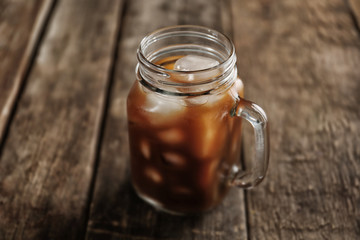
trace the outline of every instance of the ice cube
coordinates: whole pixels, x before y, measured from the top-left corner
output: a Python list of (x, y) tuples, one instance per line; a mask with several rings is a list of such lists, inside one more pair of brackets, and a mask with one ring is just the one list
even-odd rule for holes
[(175, 194), (185, 195), (189, 195), (192, 194), (192, 190), (191, 189), (184, 186), (176, 186), (172, 189)]
[(239, 78), (237, 78), (234, 83), (229, 92), (231, 96), (235, 99), (239, 97), (240, 95), (240, 97), (244, 97), (244, 86), (242, 80)]
[(185, 101), (188, 107), (189, 106), (195, 106), (202, 105), (207, 103), (209, 99), (209, 95), (201, 95), (199, 96), (193, 96), (187, 97)]
[(140, 141), (140, 148), (141, 152), (146, 159), (150, 159), (151, 152), (150, 151), (150, 147), (149, 143), (145, 140), (144, 139)]
[[(193, 55), (188, 55), (186, 56), (181, 58), (176, 61), (174, 65), (174, 70), (183, 71), (195, 71), (207, 69), (218, 65), (220, 63), (216, 60), (208, 57)], [(178, 76), (179, 80), (182, 80), (190, 82), (193, 81), (197, 81), (210, 79), (217, 76), (220, 72), (217, 70), (210, 70), (212, 71), (207, 71), (199, 73), (193, 74), (181, 74)]]
[(206, 104), (207, 107), (218, 105), (218, 106), (222, 105), (223, 107), (224, 101), (230, 100), (229, 99), (229, 95), (226, 93), (220, 93), (218, 94), (213, 94), (196, 96), (192, 96), (188, 97), (185, 99), (185, 104), (186, 102), (187, 106), (196, 106)]
[(155, 93), (147, 93), (144, 106), (144, 109), (148, 116), (148, 120), (154, 125), (163, 125), (167, 123), (172, 124), (177, 120), (181, 119), (181, 115), (185, 110), (185, 105), (182, 100), (178, 99), (171, 99), (171, 97), (164, 97), (159, 94)]
[(184, 139), (184, 133), (180, 130), (182, 129), (174, 128), (170, 128), (172, 129), (165, 130), (158, 133), (158, 138), (159, 136), (160, 140), (166, 143), (174, 144), (181, 143)]
[(162, 154), (164, 162), (178, 167), (182, 167), (185, 166), (186, 162), (186, 159), (182, 156), (176, 153), (171, 152), (167, 152)]
[(148, 168), (145, 168), (145, 175), (149, 178), (154, 182), (157, 183), (161, 183), (162, 181), (162, 177), (158, 171), (154, 168), (150, 167), (146, 167)]
[(154, 126), (161, 126), (165, 124), (173, 124), (175, 120), (181, 119), (181, 114), (183, 114), (185, 110), (185, 103), (180, 97), (162, 95), (159, 93), (153, 92), (137, 82), (133, 87), (130, 93), (128, 103), (128, 108), (131, 109), (128, 113), (129, 120), (140, 124), (145, 124), (147, 123)]
[(225, 142), (226, 134), (226, 128), (227, 124), (226, 119), (226, 115), (220, 115), (214, 110), (200, 116), (196, 121), (196, 129), (194, 133), (195, 144), (194, 145), (194, 150), (199, 158), (206, 160), (210, 157), (218, 155), (222, 150), (226, 141)]
[(219, 64), (217, 60), (210, 58), (202, 56), (192, 55), (188, 55), (186, 56), (181, 58), (176, 61), (174, 66), (174, 70), (187, 71), (194, 71), (201, 70), (213, 67)]

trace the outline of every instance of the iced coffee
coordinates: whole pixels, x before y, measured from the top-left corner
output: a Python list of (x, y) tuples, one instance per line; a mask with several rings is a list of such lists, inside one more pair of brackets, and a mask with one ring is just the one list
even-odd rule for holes
[[(197, 43), (194, 39), (189, 42), (190, 35), (186, 35), (185, 44), (181, 45), (167, 40), (165, 47), (152, 48), (150, 53), (140, 48), (138, 53), (139, 63), (137, 70), (137, 78), (128, 96), (127, 105), (129, 135), (131, 159), (131, 176), (133, 185), (139, 196), (156, 207), (174, 213), (191, 213), (204, 211), (210, 209), (216, 205), (223, 199), (229, 188), (234, 165), (239, 161), (240, 154), (241, 124), (242, 118), (236, 116), (240, 113), (238, 107), (244, 92), (242, 81), (238, 78), (235, 62), (232, 58), (236, 58), (233, 52), (229, 51), (221, 54), (214, 54), (209, 48)], [(150, 41), (146, 44), (157, 44), (161, 40)], [(212, 46), (215, 50), (219, 46)], [(162, 36), (161, 41), (166, 37)]]

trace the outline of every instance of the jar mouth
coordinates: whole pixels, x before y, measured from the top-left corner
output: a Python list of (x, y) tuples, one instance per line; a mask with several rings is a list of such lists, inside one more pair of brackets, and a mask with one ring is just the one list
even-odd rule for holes
[[(225, 35), (215, 30), (206, 27), (193, 25), (177, 25), (161, 28), (145, 36), (140, 43), (138, 50), (138, 54), (140, 59), (147, 62), (153, 66), (153, 67), (172, 72), (189, 73), (193, 73), (211, 70), (218, 68), (230, 61), (235, 53), (233, 44), (231, 40)], [(227, 42), (228, 46), (223, 46), (229, 48), (229, 53), (226, 59), (220, 62), (216, 65), (209, 68), (207, 68), (191, 71), (178, 70), (168, 69), (162, 67), (152, 62), (144, 53), (144, 48), (151, 43), (163, 38), (168, 37), (173, 37), (178, 34), (184, 34), (196, 36), (201, 36), (210, 38), (216, 41), (217, 38), (221, 38), (220, 40)]]
[[(235, 49), (231, 40), (225, 35), (215, 30), (200, 26), (192, 25), (177, 25), (159, 29), (145, 36), (140, 43), (137, 53), (139, 64), (138, 70), (141, 76), (147, 78), (148, 82), (153, 85), (180, 87), (202, 86), (211, 85), (215, 82), (223, 82), (231, 73), (235, 66), (236, 60)], [(218, 64), (211, 66), (211, 67), (188, 71), (175, 69), (168, 69), (155, 63), (157, 57), (161, 59), (161, 56), (167, 56), (166, 54), (174, 55), (183, 51), (189, 54), (182, 54), (187, 56), (193, 52), (201, 52), (201, 54), (210, 54), (212, 58), (218, 59)], [(194, 75), (197, 76), (202, 76), (207, 73), (210, 73), (217, 70), (222, 74), (204, 79), (200, 78), (195, 81), (183, 82), (176, 82), (169, 80), (173, 75), (186, 76)], [(157, 77), (152, 77), (152, 75)]]

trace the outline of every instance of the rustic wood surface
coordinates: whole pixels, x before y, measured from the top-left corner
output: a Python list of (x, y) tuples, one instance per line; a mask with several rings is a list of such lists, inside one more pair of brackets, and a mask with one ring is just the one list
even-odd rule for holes
[(31, 65), (33, 56), (36, 49), (36, 43), (38, 42), (51, 7), (52, 1), (39, 0), (29, 1), (15, 1), (5, 0), (0, 2), (0, 77), (0, 143), (3, 138), (12, 110), (16, 101), (23, 81), (26, 76), (27, 72)]
[[(281, 1), (259, 0), (150, 0), (80, 0), (34, 0), (0, 1), (0, 239), (120, 239), (124, 240), (183, 239), (360, 239), (360, 63), (360, 4), (358, 0), (293, 0)], [(265, 181), (255, 189), (247, 191), (233, 189), (223, 203), (211, 212), (197, 216), (180, 217), (157, 212), (136, 196), (129, 181), (129, 156), (125, 105), (127, 93), (135, 78), (136, 49), (143, 36), (157, 28), (177, 24), (195, 24), (207, 26), (224, 32), (233, 39), (237, 51), (239, 74), (245, 83), (245, 96), (263, 107), (268, 114), (271, 124), (271, 157), (269, 171)], [(246, 126), (245, 131), (244, 163), (250, 165), (252, 153), (252, 134)]]
[[(360, 33), (347, 2), (342, 0), (266, 1), (239, 1), (233, 0), (233, 9), (234, 39), (239, 58), (238, 63), (241, 76), (245, 82), (247, 96), (261, 105), (267, 111), (271, 124), (271, 158), (268, 176), (264, 184), (254, 191), (247, 191), (247, 208), (250, 239), (360, 239), (360, 58)], [(252, 155), (244, 154), (247, 158)]]
[(90, 189), (100, 123), (103, 113), (103, 108), (108, 77), (108, 69), (111, 64), (116, 33), (119, 3), (112, 1), (75, 1), (58, 1), (54, 14), (50, 20), (47, 31), (19, 102), (3, 148), (0, 163), (1, 196), (0, 201), (0, 239), (81, 239), (85, 233), (85, 224), (87, 216)]

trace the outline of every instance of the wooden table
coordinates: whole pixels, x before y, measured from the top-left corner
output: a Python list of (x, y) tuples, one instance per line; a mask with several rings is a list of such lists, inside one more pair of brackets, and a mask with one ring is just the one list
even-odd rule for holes
[[(282, 1), (260, 0), (118, 0), (0, 0), (0, 239), (130, 239), (135, 240), (172, 239), (360, 239), (360, 0), (287, 0)], [(256, 102), (266, 110), (271, 123), (271, 159), (267, 178), (260, 186), (252, 190), (233, 189), (220, 207), (200, 216), (178, 217), (158, 212), (146, 204), (135, 195), (129, 182), (129, 156), (125, 104), (128, 91), (135, 78), (136, 48), (144, 35), (160, 27), (177, 24), (195, 24), (207, 26), (224, 32), (232, 38), (237, 50), (239, 74), (245, 83), (247, 98)], [(251, 134), (247, 128), (245, 136), (244, 153), (245, 163), (251, 160)]]

